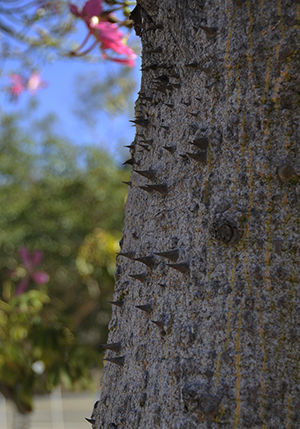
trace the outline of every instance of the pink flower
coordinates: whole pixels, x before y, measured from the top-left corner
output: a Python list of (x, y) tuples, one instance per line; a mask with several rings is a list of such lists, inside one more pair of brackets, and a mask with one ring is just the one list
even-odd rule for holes
[(102, 1), (104, 0), (88, 0), (80, 12), (76, 5), (70, 4), (69, 5), (70, 12), (75, 16), (78, 17), (82, 18), (88, 24), (90, 20), (93, 16), (98, 16), (101, 14), (102, 10)]
[(100, 22), (96, 24), (92, 22), (90, 24), (91, 31), (92, 33), (102, 45), (101, 46), (103, 50), (110, 49), (119, 54), (128, 56), (132, 59), (136, 59), (136, 54), (126, 45), (122, 42), (123, 36), (118, 27), (117, 24), (113, 24), (108, 22)]
[(26, 88), (26, 86), (23, 77), (18, 74), (13, 74), (9, 76), (12, 83), (12, 84), (8, 89), (13, 99), (15, 100), (23, 93)]
[[(132, 67), (137, 56), (123, 41), (124, 37), (116, 24), (108, 22), (106, 17), (105, 19), (101, 18), (102, 6), (102, 0), (88, 0), (80, 13), (79, 9), (74, 5), (70, 4), (69, 6), (72, 14), (84, 20), (87, 26), (89, 31), (84, 41), (77, 50), (72, 52), (73, 55), (81, 56), (88, 53), (99, 43), (102, 50), (104, 51), (110, 49), (116, 53), (124, 56), (127, 58), (113, 58), (103, 54), (103, 57), (126, 65)], [(97, 40), (87, 49), (79, 54), (79, 52), (85, 45), (92, 34)]]
[(33, 72), (27, 81), (26, 87), (31, 94), (35, 94), (39, 89), (44, 88), (47, 86), (47, 82), (41, 80), (41, 78), (40, 73), (36, 71), (37, 72)]
[(19, 251), (19, 255), (24, 267), (26, 271), (26, 275), (24, 277), (19, 283), (16, 290), (15, 294), (19, 295), (25, 292), (28, 287), (30, 279), (37, 285), (44, 284), (48, 282), (50, 277), (46, 272), (36, 271), (36, 268), (40, 263), (42, 259), (42, 253), (39, 249), (35, 251), (31, 254), (26, 247), (22, 247)]

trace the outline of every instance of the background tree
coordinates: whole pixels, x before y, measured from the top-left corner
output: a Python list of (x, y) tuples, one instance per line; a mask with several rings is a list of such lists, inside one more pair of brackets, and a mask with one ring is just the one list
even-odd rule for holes
[(300, 423), (298, 358), (299, 354), (299, 137), (299, 30), (300, 10), (297, 2), (288, 1), (253, 2), (249, 1), (138, 0), (142, 20), (143, 76), (136, 111), (137, 134), (131, 150), (133, 169), (126, 209), (122, 248), (117, 264), (113, 314), (110, 324), (109, 343), (114, 344), (107, 353), (101, 397), (92, 418), (93, 428), (229, 428), (298, 428)]
[(98, 148), (86, 146), (81, 148), (56, 135), (50, 119), (41, 121), (29, 130), (21, 126), (22, 117), (20, 113), (15, 116), (2, 114), (0, 129), (0, 202), (1, 206), (0, 237), (0, 391), (15, 403), (20, 413), (27, 413), (32, 410), (32, 394), (48, 392), (56, 385), (61, 384), (70, 389), (76, 387), (86, 388), (90, 384), (94, 369), (101, 364), (99, 345), (106, 341), (110, 307), (107, 301), (111, 299), (116, 255), (123, 219), (123, 207), (127, 188), (119, 182), (127, 178), (126, 172), (116, 166), (108, 156)]

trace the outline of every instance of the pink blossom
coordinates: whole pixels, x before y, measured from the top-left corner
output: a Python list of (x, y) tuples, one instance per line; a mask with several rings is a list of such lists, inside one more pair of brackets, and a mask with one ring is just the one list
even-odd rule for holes
[(23, 77), (18, 74), (12, 74), (11, 76), (10, 74), (10, 79), (12, 83), (13, 84), (9, 87), (9, 91), (13, 99), (16, 100), (24, 91), (26, 87)]
[[(88, 0), (81, 11), (74, 5), (70, 3), (69, 7), (72, 14), (84, 20), (87, 26), (89, 31), (84, 41), (77, 49), (78, 50), (72, 52), (73, 55), (81, 56), (88, 53), (99, 43), (102, 50), (104, 51), (110, 49), (116, 53), (124, 56), (127, 58), (113, 58), (103, 54), (103, 57), (132, 67), (137, 56), (123, 41), (124, 37), (117, 24), (111, 23), (107, 21), (107, 15), (105, 19), (101, 18), (102, 6), (102, 0)], [(79, 52), (85, 45), (92, 34), (97, 40), (87, 49), (80, 53)]]
[(88, 24), (90, 20), (93, 16), (98, 16), (101, 14), (102, 10), (102, 4), (103, 0), (88, 0), (80, 12), (76, 5), (70, 4), (69, 5), (70, 12), (75, 16), (78, 17), (82, 18)]
[(36, 267), (40, 264), (43, 256), (41, 251), (37, 250), (32, 253), (30, 253), (26, 247), (22, 247), (19, 251), (19, 255), (24, 267), (26, 271), (26, 275), (24, 277), (19, 283), (16, 290), (15, 294), (19, 295), (25, 292), (28, 289), (30, 278), (36, 285), (48, 283), (50, 277), (46, 272), (36, 271)]
[(92, 33), (102, 45), (101, 46), (103, 50), (110, 49), (119, 54), (128, 56), (132, 59), (136, 59), (136, 54), (128, 46), (124, 44), (122, 40), (124, 36), (120, 31), (117, 24), (113, 24), (108, 22), (100, 22), (95, 25), (92, 21), (90, 24), (91, 31)]
[(35, 94), (39, 89), (44, 88), (47, 86), (47, 82), (41, 80), (41, 78), (40, 73), (36, 71), (32, 73), (27, 81), (26, 87), (31, 94)]

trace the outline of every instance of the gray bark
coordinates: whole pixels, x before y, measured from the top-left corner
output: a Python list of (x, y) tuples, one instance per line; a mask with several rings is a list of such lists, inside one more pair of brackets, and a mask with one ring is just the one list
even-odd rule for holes
[(107, 352), (100, 400), (94, 414), (96, 428), (163, 429), (226, 428), (300, 428), (299, 369), (299, 291), (299, 143), (300, 139), (299, 96), (299, 35), (300, 5), (289, 0), (267, 1), (166, 0), (152, 1), (140, 0), (144, 22), (143, 39), (143, 72), (140, 94), (136, 104), (137, 132), (132, 153), (134, 160), (120, 251), (130, 255), (118, 256), (114, 300), (122, 302), (122, 307), (114, 306), (110, 326), (109, 343), (121, 343)]

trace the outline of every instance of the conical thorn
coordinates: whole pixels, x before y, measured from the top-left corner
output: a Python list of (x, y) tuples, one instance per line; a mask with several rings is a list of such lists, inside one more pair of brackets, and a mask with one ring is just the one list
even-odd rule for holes
[(85, 418), (85, 420), (89, 423), (93, 425), (96, 423), (96, 420), (94, 419)]
[(124, 356), (120, 356), (122, 357), (108, 358), (102, 359), (104, 360), (115, 364), (121, 367), (123, 367), (124, 366), (125, 358)]
[(129, 122), (133, 123), (137, 125), (139, 125), (145, 128), (147, 128), (148, 127), (150, 122), (149, 123), (149, 119), (139, 118), (134, 119), (136, 120), (130, 120)]
[(204, 164), (207, 162), (207, 156), (206, 151), (202, 151), (197, 153), (192, 153), (186, 152), (186, 153), (189, 157), (193, 159), (199, 163)]
[(120, 252), (116, 254), (118, 255), (116, 256), (122, 256), (127, 258), (133, 260), (134, 256), (135, 256), (135, 252)]
[(155, 191), (161, 194), (162, 195), (166, 195), (168, 190), (166, 184), (160, 184), (154, 185), (154, 184), (152, 185), (148, 185), (148, 187), (153, 189)]
[(135, 158), (130, 158), (132, 159), (129, 159), (122, 164), (123, 165), (133, 165), (137, 162), (135, 162)]
[(183, 263), (171, 264), (167, 264), (169, 267), (181, 272), (182, 273), (188, 273), (189, 271), (189, 263), (185, 262), (181, 262)]
[(152, 181), (154, 181), (156, 177), (156, 172), (157, 171), (149, 169), (151, 170), (132, 170), (135, 172)]
[(119, 342), (115, 343), (105, 344), (100, 344), (99, 347), (102, 348), (113, 351), (117, 353), (119, 353), (121, 350), (121, 343)]
[(169, 153), (174, 154), (176, 150), (176, 147), (174, 146), (163, 146), (163, 148), (169, 152)]
[(212, 38), (216, 36), (217, 30), (217, 28), (216, 27), (212, 27), (200, 26), (202, 25), (198, 26), (203, 30), (204, 30), (208, 37)]
[(134, 260), (142, 263), (146, 265), (147, 267), (152, 268), (156, 265), (154, 256), (152, 255), (142, 257), (134, 258)]
[(164, 323), (162, 321), (158, 320), (154, 321), (156, 320), (151, 320), (151, 322), (157, 325), (160, 329), (164, 330)]
[(148, 275), (147, 273), (142, 273), (138, 274), (129, 274), (129, 278), (130, 277), (134, 279), (138, 280), (142, 282), (146, 282)]
[(153, 309), (152, 305), (150, 304), (146, 304), (144, 305), (140, 305), (134, 306), (137, 308), (147, 313), (147, 314), (151, 314), (151, 313)]
[(123, 181), (121, 182), (131, 187), (132, 186), (132, 182), (130, 181)]
[(139, 186), (139, 188), (149, 193), (153, 193), (155, 191), (153, 189), (148, 187), (149, 186)]
[(124, 304), (124, 300), (120, 300), (118, 301), (108, 301), (109, 303), (116, 306), (120, 308), (122, 308), (122, 307)]
[(199, 138), (195, 138), (191, 141), (189, 143), (193, 145), (202, 150), (206, 150), (208, 148), (209, 142), (208, 138), (206, 137), (197, 137)]
[(164, 252), (156, 252), (154, 253), (155, 255), (163, 257), (168, 259), (172, 261), (172, 262), (176, 262), (179, 256), (179, 250), (177, 249), (173, 249), (175, 250), (171, 250)]

